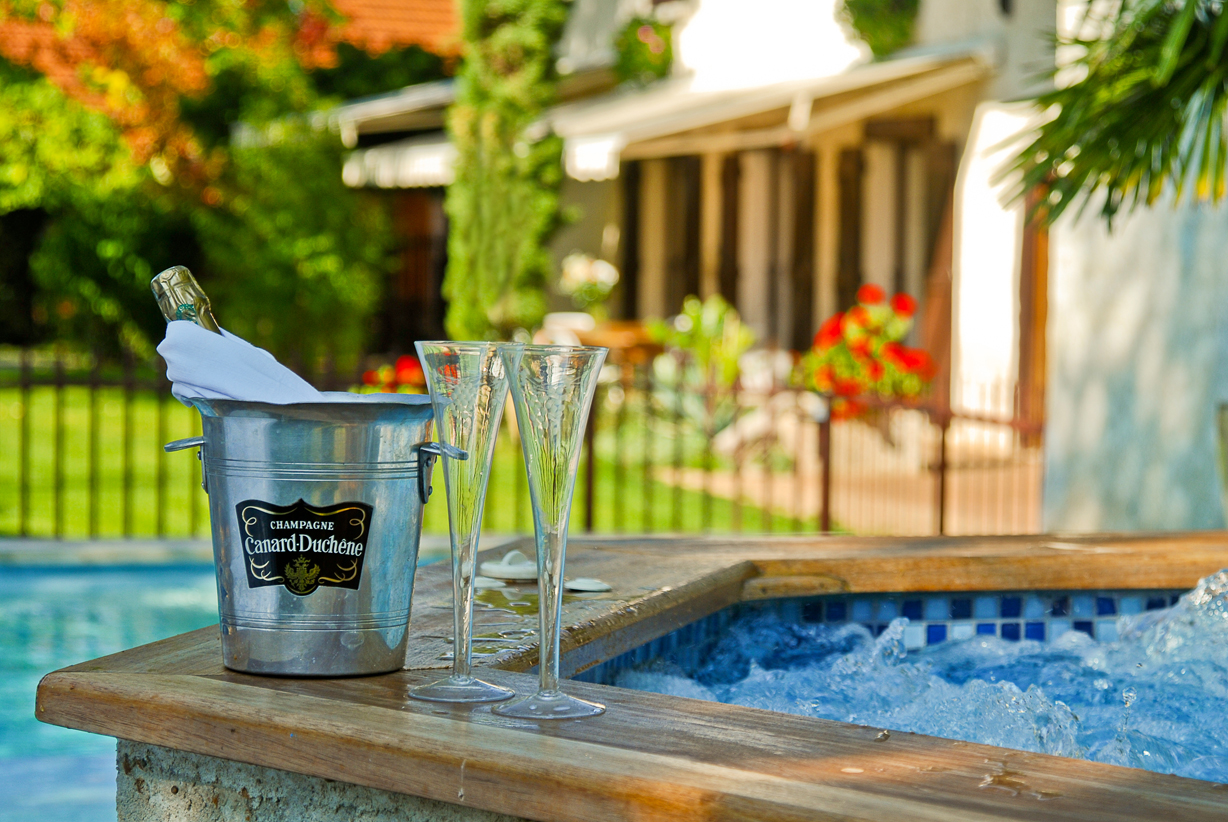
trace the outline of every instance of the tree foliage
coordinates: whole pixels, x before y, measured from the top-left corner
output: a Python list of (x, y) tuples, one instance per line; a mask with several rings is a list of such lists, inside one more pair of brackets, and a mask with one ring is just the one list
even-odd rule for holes
[[(293, 4), (269, 0), (0, 0), (0, 233), (11, 230), (5, 214), (45, 215), (27, 262), (0, 255), (0, 317), (32, 313), (35, 329), (7, 323), (0, 341), (29, 343), (56, 335), (115, 352), (122, 348), (148, 355), (163, 329), (147, 288), (150, 276), (171, 264), (187, 264), (213, 295), (221, 322), (268, 345), (280, 356), (302, 361), (326, 352), (342, 360), (358, 355), (392, 251), (387, 219), (371, 199), (342, 185), (337, 136), (307, 127), (310, 113), (344, 95), (391, 91), (390, 83), (437, 78), (441, 63), (416, 56), (398, 75), (384, 78), (354, 50), (343, 50), (345, 64), (354, 70), (346, 86), (327, 72), (336, 65), (333, 13), (321, 0)], [(237, 147), (229, 141), (233, 124), (242, 121), (264, 138), (260, 146)], [(366, 61), (395, 61), (404, 49)]]
[(1220, 0), (1127, 0), (1108, 17), (1093, 18), (1089, 27), (1105, 32), (1104, 36), (1078, 37), (1058, 42), (1082, 54), (1062, 71), (1082, 73), (1082, 79), (1037, 98), (1050, 117), (1032, 133), (1008, 171), (1016, 174), (1016, 197), (1041, 185), (1049, 192), (1037, 216), (1051, 221), (1077, 202), (1084, 209), (1095, 193), (1102, 193), (1101, 215), (1110, 222), (1121, 210), (1154, 203), (1172, 183), (1178, 199), (1189, 192), (1197, 200), (1219, 202), (1224, 196), (1228, 145), (1224, 122), (1228, 107), (1228, 14)]
[(455, 339), (490, 339), (509, 335), (515, 328), (536, 326), (546, 310), (544, 285), (551, 261), (544, 243), (560, 222), (558, 191), (562, 181), (561, 140), (555, 135), (534, 133), (534, 123), (554, 99), (555, 81), (552, 52), (567, 19), (568, 0), (462, 0), (464, 63), (458, 78), (458, 97), (448, 116), (448, 128), (458, 152), (455, 181), (448, 189), (445, 206), (450, 222), (447, 269), (443, 293), (449, 304), (445, 328)]
[(842, 12), (844, 17), (858, 35), (870, 48), (875, 57), (883, 57), (911, 43), (920, 0), (844, 0)]

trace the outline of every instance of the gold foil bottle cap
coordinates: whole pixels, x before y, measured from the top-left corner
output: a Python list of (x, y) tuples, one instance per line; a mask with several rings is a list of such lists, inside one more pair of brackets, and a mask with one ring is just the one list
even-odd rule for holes
[(212, 313), (209, 300), (189, 270), (183, 266), (173, 266), (156, 275), (151, 281), (150, 286), (164, 317), (168, 322), (176, 320), (187, 320), (215, 333), (221, 333), (220, 328)]

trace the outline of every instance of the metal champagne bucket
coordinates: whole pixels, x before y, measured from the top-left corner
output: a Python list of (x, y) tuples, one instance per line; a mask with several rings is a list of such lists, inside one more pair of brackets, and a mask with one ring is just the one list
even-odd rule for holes
[(436, 448), (429, 442), (433, 412), (428, 402), (363, 402), (276, 405), (228, 400), (192, 400), (201, 415), (203, 436), (169, 443), (166, 451), (200, 446), (204, 486), (209, 496), (224, 662), (227, 668), (251, 673), (296, 676), (336, 676), (380, 673), (400, 669), (404, 663), (420, 529)]

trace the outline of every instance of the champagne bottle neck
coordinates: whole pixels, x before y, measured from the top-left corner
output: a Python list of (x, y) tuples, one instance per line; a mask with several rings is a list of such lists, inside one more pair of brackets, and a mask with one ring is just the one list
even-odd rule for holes
[(152, 279), (150, 284), (163, 316), (168, 322), (176, 320), (186, 320), (215, 333), (221, 333), (220, 328), (212, 313), (209, 300), (189, 270), (182, 266), (175, 266), (160, 273)]

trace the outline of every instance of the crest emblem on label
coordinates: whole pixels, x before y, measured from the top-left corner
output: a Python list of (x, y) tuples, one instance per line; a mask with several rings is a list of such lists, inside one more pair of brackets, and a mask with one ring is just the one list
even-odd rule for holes
[(249, 588), (281, 585), (297, 596), (308, 596), (322, 586), (359, 589), (373, 506), (358, 502), (348, 502), (316, 508), (301, 499), (291, 505), (283, 506), (259, 500), (249, 500), (238, 503), (236, 509)]

